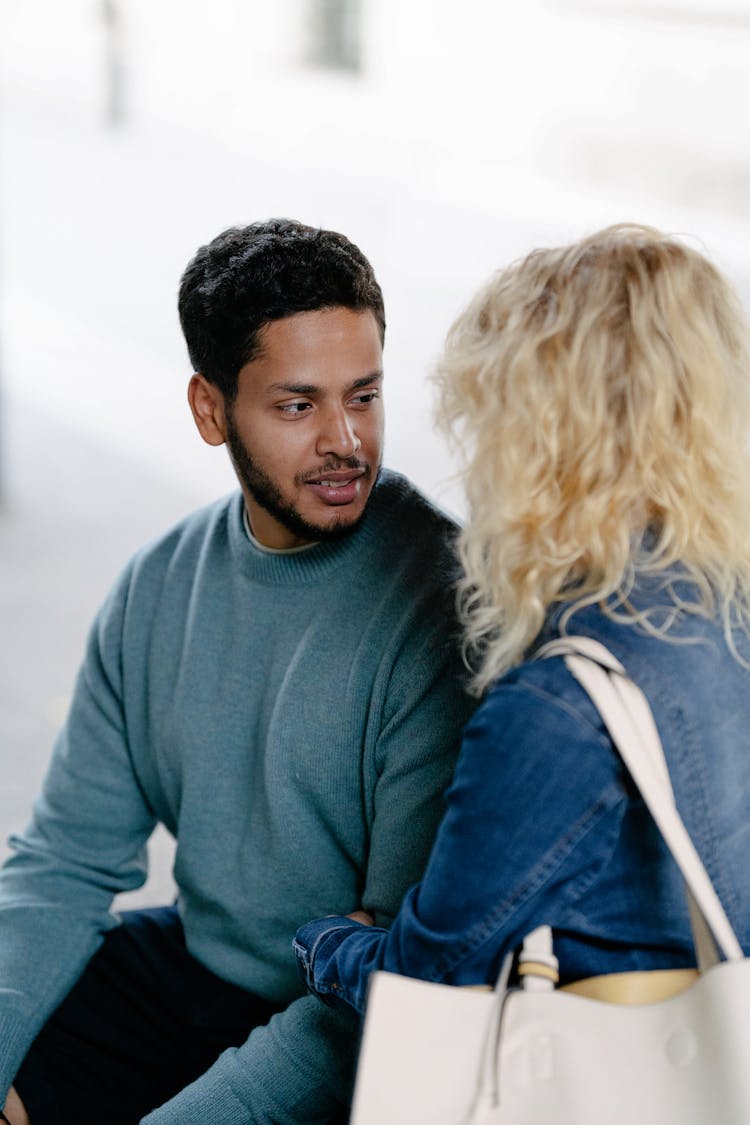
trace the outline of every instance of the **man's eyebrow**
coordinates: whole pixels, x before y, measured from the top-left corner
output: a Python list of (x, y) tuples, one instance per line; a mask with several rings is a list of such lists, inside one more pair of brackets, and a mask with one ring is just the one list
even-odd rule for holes
[[(296, 395), (314, 396), (320, 393), (322, 387), (318, 384), (314, 384), (286, 382), (281, 382), (270, 385), (267, 389), (268, 393), (277, 393), (281, 392)], [(348, 392), (383, 381), (383, 372), (379, 370), (355, 380), (347, 387)]]
[(351, 390), (357, 389), (383, 381), (383, 373), (381, 369), (368, 375), (361, 377), (353, 382), (350, 387)]
[(298, 395), (305, 395), (309, 396), (315, 394), (320, 388), (315, 384), (293, 383), (284, 383), (280, 382), (267, 386), (267, 393), (276, 393), (281, 392)]

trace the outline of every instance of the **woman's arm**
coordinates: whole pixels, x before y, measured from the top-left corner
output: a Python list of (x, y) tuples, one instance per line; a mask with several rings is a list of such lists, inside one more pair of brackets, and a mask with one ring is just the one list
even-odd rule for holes
[(467, 727), (454, 780), (447, 796), (447, 808), (422, 883), (409, 890), (391, 930), (365, 926), (350, 918), (335, 916), (310, 922), (298, 931), (294, 947), (306, 986), (327, 1003), (363, 1010), (370, 973), (380, 969), (432, 980), (463, 984), (493, 981), (505, 951), (516, 946), (528, 930), (544, 921), (552, 923), (556, 903), (570, 903), (612, 854), (626, 800), (619, 760), (604, 732), (585, 705), (571, 707), (569, 690), (563, 700), (532, 683), (498, 684)]

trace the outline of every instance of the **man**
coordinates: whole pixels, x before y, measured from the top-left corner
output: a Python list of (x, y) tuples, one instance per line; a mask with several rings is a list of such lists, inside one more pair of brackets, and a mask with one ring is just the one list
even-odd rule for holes
[[(383, 302), (369, 262), (345, 237), (282, 219), (227, 231), (197, 253), (180, 282), (179, 308), (193, 369), (188, 398), (199, 433), (211, 445), (227, 444), (242, 491), (190, 517), (131, 561), (94, 623), (66, 727), (60, 735), (34, 817), (0, 876), (0, 1071), (11, 1125), (158, 1125), (325, 1122), (345, 1114), (357, 1028), (306, 995), (294, 967), (290, 938), (299, 924), (322, 913), (366, 909), (386, 923), (425, 861), (468, 706), (456, 672), (452, 642), (452, 525), (401, 477), (380, 469), (383, 435), (382, 381)], [(112, 916), (112, 896), (144, 882), (144, 843), (158, 821), (176, 836), (177, 906)]]

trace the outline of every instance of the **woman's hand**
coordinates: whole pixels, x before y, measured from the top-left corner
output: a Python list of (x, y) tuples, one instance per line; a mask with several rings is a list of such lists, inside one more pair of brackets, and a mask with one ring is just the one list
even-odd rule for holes
[(374, 923), (374, 918), (369, 914), (362, 910), (358, 910), (346, 916), (354, 921), (358, 922), (365, 925), (372, 926)]

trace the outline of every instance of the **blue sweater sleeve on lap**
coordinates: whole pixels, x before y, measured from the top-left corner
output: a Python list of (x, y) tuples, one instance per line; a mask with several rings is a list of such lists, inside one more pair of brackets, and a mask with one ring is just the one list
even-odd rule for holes
[(272, 1018), (267, 1025), (256, 1028), (243, 1046), (225, 1051), (207, 1072), (168, 1102), (145, 1117), (141, 1125), (234, 1125), (240, 1121), (260, 1125), (300, 1125), (325, 1125), (333, 1117), (345, 1112), (350, 1096), (352, 1077), (352, 1060), (359, 1036), (357, 1022), (351, 1013), (334, 1013), (309, 996), (298, 1000)]

